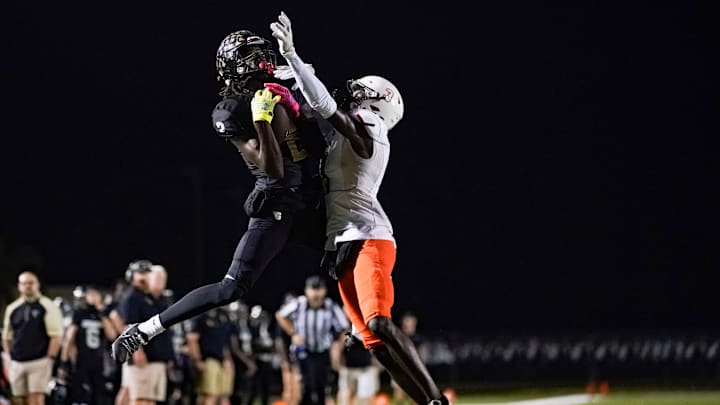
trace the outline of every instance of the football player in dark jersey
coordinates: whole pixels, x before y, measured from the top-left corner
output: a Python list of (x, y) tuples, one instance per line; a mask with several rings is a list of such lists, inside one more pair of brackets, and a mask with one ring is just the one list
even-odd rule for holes
[[(299, 220), (302, 212), (317, 212), (316, 207), (322, 206), (323, 197), (318, 163), (311, 154), (310, 133), (320, 133), (317, 124), (312, 124), (312, 115), (303, 116), (301, 107), (288, 89), (272, 81), (276, 58), (269, 41), (245, 29), (227, 35), (217, 50), (216, 63), (219, 79), (223, 81), (222, 98), (212, 112), (213, 125), (217, 134), (235, 146), (255, 179), (255, 186), (244, 204), (245, 211), (249, 218), (248, 228), (239, 241), (228, 271), (221, 281), (197, 288), (160, 313), (143, 322), (129, 325), (112, 345), (112, 353), (117, 362), (123, 362), (142, 345), (174, 324), (193, 317), (210, 309), (226, 305), (242, 297), (290, 240), (292, 235), (315, 234), (320, 236), (317, 248), (319, 257), (321, 249), (324, 222)], [(309, 229), (298, 232), (292, 228), (295, 222)], [(314, 218), (325, 218), (323, 215), (310, 215)]]
[(72, 321), (67, 331), (61, 354), (61, 362), (63, 371), (71, 374), (70, 402), (74, 404), (90, 404), (95, 405), (101, 403), (105, 380), (103, 375), (104, 351), (108, 342), (114, 340), (117, 334), (108, 316), (100, 291), (93, 287), (85, 287), (83, 292), (84, 300), (82, 296), (74, 310)]

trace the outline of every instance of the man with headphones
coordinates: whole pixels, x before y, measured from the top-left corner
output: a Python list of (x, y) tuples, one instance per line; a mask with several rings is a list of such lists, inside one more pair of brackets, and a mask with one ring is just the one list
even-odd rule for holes
[[(172, 360), (173, 354), (164, 340), (158, 339), (136, 351), (123, 368), (122, 375), (122, 387), (118, 395), (121, 398), (127, 394), (131, 405), (149, 405), (166, 400), (167, 378), (167, 362)], [(158, 307), (156, 300), (151, 294), (148, 281), (148, 277), (153, 267), (153, 263), (148, 260), (137, 260), (130, 263), (125, 273), (126, 279), (130, 285), (115, 309), (121, 324), (119, 330), (123, 330), (128, 324), (137, 323), (157, 313)]]

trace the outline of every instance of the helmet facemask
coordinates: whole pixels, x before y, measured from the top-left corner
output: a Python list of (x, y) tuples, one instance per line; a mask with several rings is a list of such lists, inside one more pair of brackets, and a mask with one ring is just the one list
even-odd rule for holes
[(272, 75), (276, 65), (276, 57), (273, 50), (251, 45), (252, 46), (243, 47), (237, 50), (238, 58), (235, 67), (236, 74), (241, 77), (245, 75), (250, 75), (257, 72), (261, 72), (268, 75)]
[(356, 80), (352, 79), (347, 81), (347, 89), (352, 99), (351, 106), (356, 107), (362, 104), (366, 101), (374, 101), (386, 99), (386, 97), (373, 89)]

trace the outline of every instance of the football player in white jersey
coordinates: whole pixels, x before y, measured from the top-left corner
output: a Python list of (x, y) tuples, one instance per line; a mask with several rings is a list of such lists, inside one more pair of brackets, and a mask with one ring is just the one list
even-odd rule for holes
[(398, 89), (387, 79), (372, 75), (348, 81), (349, 105), (339, 105), (311, 68), (302, 61), (294, 47), (291, 23), (284, 11), (270, 26), (273, 36), (279, 41), (281, 55), (286, 59), (297, 85), (310, 106), (333, 126), (337, 135), (330, 142), (325, 164), (327, 225), (326, 232), (326, 250), (334, 255), (331, 275), (338, 280), (338, 287), (349, 317), (367, 347), (386, 368), (398, 384), (417, 402), (447, 405), (448, 401), (429, 373), (412, 342), (392, 321), (391, 313), (394, 297), (394, 288), (391, 277), (396, 255), (396, 246), (391, 223), (376, 196), (388, 164), (390, 146), (387, 133), (403, 118), (404, 104)]

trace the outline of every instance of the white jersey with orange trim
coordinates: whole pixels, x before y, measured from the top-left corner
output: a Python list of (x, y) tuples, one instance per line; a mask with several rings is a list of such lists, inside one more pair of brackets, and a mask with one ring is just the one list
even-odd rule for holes
[(373, 140), (373, 148), (372, 157), (365, 159), (356, 154), (347, 138), (339, 134), (330, 142), (324, 171), (328, 181), (328, 188), (326, 196), (327, 222), (327, 235), (326, 250), (335, 250), (338, 242), (369, 239), (391, 240), (395, 243), (391, 222), (377, 199), (377, 195), (385, 173), (389, 158), (390, 147), (387, 127), (380, 117), (367, 109), (354, 109), (348, 113), (354, 119), (364, 124), (368, 134)]

